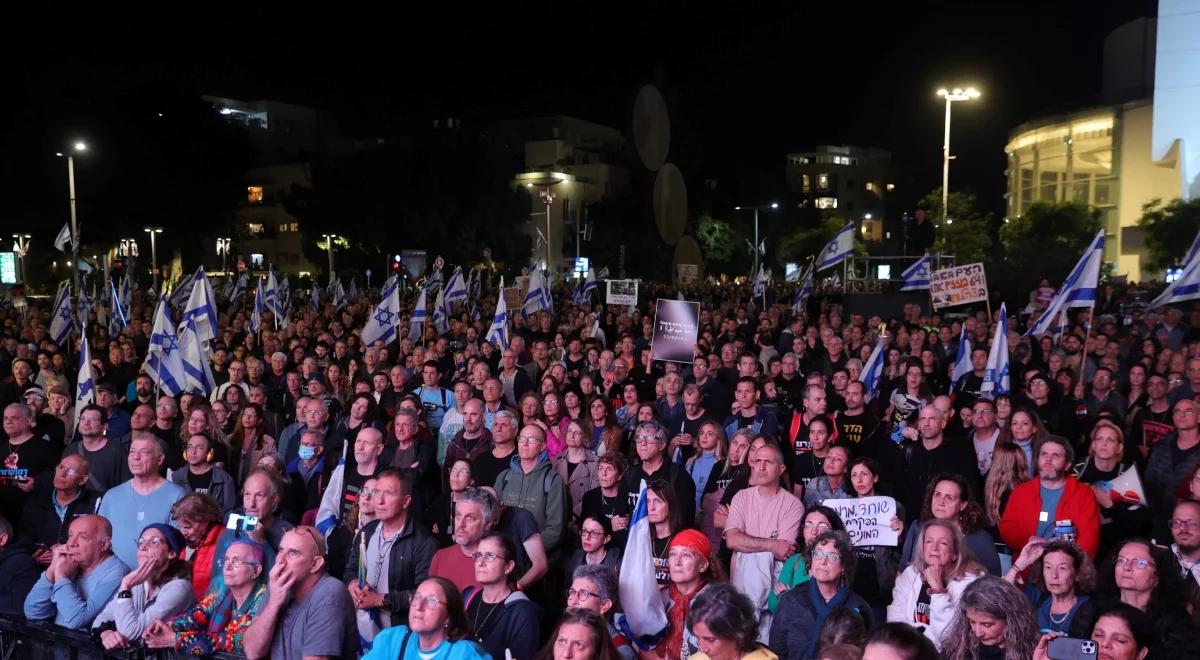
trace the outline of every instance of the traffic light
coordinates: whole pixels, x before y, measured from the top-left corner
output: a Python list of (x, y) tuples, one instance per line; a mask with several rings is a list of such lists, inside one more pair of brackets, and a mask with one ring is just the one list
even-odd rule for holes
[(402, 263), (402, 259), (400, 254), (393, 254), (390, 261), (390, 266), (392, 271), (396, 273), (400, 271)]

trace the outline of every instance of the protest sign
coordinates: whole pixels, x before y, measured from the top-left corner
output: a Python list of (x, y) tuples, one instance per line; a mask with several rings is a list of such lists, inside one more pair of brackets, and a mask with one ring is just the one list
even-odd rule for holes
[(932, 271), (930, 278), (930, 294), (934, 309), (988, 300), (988, 291), (985, 270), (981, 262)]
[(874, 496), (854, 499), (827, 499), (822, 504), (835, 510), (844, 524), (854, 546), (898, 546), (898, 533), (891, 528), (891, 520), (897, 516), (896, 502), (893, 498), (885, 496)]
[(606, 304), (613, 305), (636, 306), (638, 294), (638, 280), (607, 280), (607, 289)]
[(694, 359), (698, 328), (699, 302), (664, 299), (659, 298), (657, 302), (655, 320), (652, 338), (652, 359), (691, 364)]

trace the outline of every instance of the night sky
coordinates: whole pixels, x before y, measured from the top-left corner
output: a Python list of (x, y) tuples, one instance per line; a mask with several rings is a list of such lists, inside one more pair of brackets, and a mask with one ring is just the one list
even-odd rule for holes
[(711, 4), (652, 2), (452, 3), (441, 14), (413, 14), (409, 3), (392, 4), (393, 10), (331, 14), (329, 4), (319, 9), (212, 3), (202, 17), (149, 15), (129, 19), (71, 16), (72, 25), (36, 22), (6, 46), (9, 100), (0, 139), (7, 165), (0, 189), (6, 204), (52, 220), (36, 232), (53, 234), (66, 211), (58, 162), (43, 155), (19, 153), (67, 139), (70, 125), (95, 125), (87, 110), (98, 99), (131, 98), (130, 112), (151, 114), (157, 95), (213, 94), (245, 99), (267, 98), (327, 108), (350, 136), (393, 136), (405, 123), (452, 115), (482, 126), (495, 120), (532, 115), (568, 114), (615, 126), (628, 135), (633, 97), (644, 82), (657, 83), (671, 105), (672, 159), (685, 165), (689, 178), (716, 179), (718, 204), (752, 203), (783, 192), (784, 155), (823, 144), (877, 146), (893, 151), (900, 208), (940, 185), (943, 104), (933, 93), (941, 85), (975, 84), (983, 93), (982, 101), (955, 105), (951, 189), (976, 192), (985, 210), (1003, 214), (1003, 149), (1009, 129), (1040, 114), (1099, 102), (1102, 39), (1118, 24), (1156, 12), (1153, 0), (1022, 2), (880, 3), (751, 2)]

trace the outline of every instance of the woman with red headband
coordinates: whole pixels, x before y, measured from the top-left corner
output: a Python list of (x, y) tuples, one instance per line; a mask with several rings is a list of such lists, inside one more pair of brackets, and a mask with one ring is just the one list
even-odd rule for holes
[(690, 656), (698, 651), (698, 643), (685, 628), (690, 603), (701, 590), (710, 583), (724, 581), (724, 574), (718, 562), (713, 560), (712, 547), (706, 535), (694, 529), (685, 529), (674, 535), (668, 547), (668, 561), (670, 581), (663, 593), (667, 607), (668, 627), (666, 635), (653, 651), (642, 653), (643, 659), (655, 658), (670, 659)]

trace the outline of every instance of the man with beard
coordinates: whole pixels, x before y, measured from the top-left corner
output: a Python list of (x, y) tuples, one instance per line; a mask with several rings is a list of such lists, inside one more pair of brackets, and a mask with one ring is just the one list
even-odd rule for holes
[(1186, 499), (1177, 503), (1169, 523), (1174, 542), (1170, 547), (1179, 563), (1184, 581), (1188, 603), (1194, 612), (1200, 610), (1200, 500)]
[(139, 373), (133, 381), (133, 397), (126, 400), (121, 408), (131, 415), (138, 406), (144, 404), (154, 406), (154, 382), (146, 373)]
[(1100, 521), (1098, 507), (1091, 488), (1069, 475), (1075, 452), (1066, 440), (1057, 436), (1049, 436), (1041, 441), (1036, 452), (1037, 476), (1014, 489), (998, 526), (1001, 537), (1013, 550), (1016, 557), (1032, 537), (1050, 540), (1060, 538), (1068, 527), (1074, 527), (1075, 538), (1071, 539), (1093, 558), (1098, 550)]

